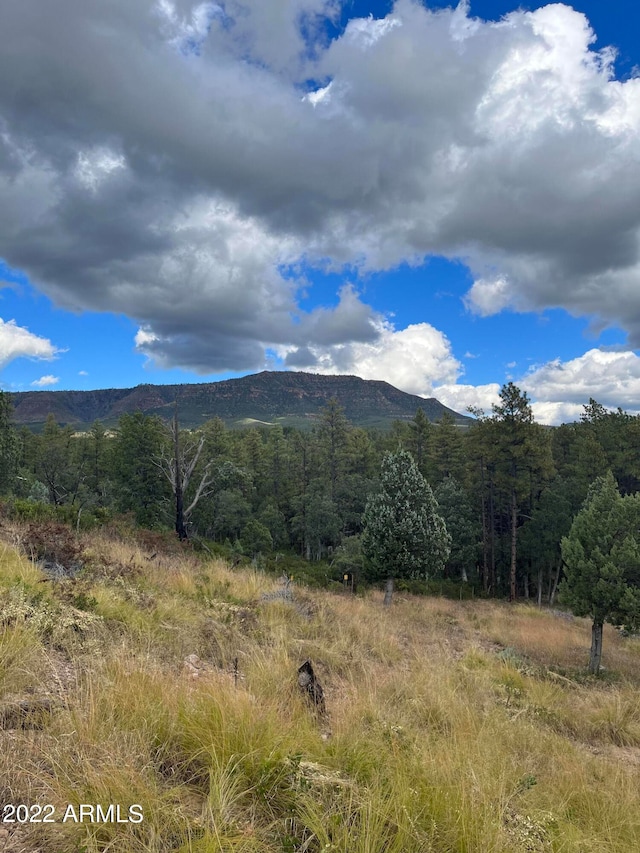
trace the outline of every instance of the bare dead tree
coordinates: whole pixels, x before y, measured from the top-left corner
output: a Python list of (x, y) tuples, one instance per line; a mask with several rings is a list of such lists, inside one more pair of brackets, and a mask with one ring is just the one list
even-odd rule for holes
[(200, 478), (189, 504), (185, 508), (185, 496), (201, 456), (205, 440), (205, 435), (184, 436), (180, 434), (177, 401), (174, 408), (174, 415), (169, 428), (170, 446), (152, 461), (159, 468), (170, 483), (175, 499), (175, 529), (179, 539), (184, 542), (188, 537), (186, 526), (190, 516), (200, 500), (212, 493), (213, 476), (211, 472), (211, 462), (207, 463), (200, 474)]

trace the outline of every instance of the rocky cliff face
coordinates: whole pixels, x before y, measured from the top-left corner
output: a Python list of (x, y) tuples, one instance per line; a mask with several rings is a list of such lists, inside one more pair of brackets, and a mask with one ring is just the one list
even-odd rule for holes
[(177, 399), (182, 425), (192, 427), (218, 416), (231, 425), (254, 420), (270, 423), (276, 422), (301, 426), (313, 423), (322, 408), (331, 398), (335, 398), (345, 410), (346, 416), (355, 424), (386, 427), (394, 420), (412, 418), (418, 408), (422, 408), (431, 421), (439, 420), (445, 412), (450, 412), (460, 424), (468, 423), (469, 419), (445, 407), (434, 398), (423, 398), (403, 392), (385, 382), (360, 379), (354, 376), (326, 376), (304, 373), (266, 371), (255, 375), (212, 383), (173, 385), (142, 385), (129, 389), (109, 389), (94, 391), (38, 391), (11, 394), (14, 407), (14, 419), (17, 423), (35, 426), (44, 422), (51, 412), (60, 424), (71, 424), (81, 429), (99, 419), (106, 425), (114, 423), (123, 414), (137, 411), (169, 418)]

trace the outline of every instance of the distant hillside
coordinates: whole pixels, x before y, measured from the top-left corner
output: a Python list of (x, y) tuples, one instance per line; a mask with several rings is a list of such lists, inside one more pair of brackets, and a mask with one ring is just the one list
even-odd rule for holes
[(31, 391), (12, 394), (15, 422), (37, 429), (51, 412), (59, 424), (70, 424), (82, 430), (98, 419), (106, 425), (113, 425), (122, 414), (138, 411), (167, 418), (171, 417), (174, 400), (178, 400), (181, 425), (195, 427), (215, 417), (222, 418), (229, 426), (242, 426), (253, 422), (276, 423), (301, 427), (311, 426), (322, 408), (334, 396), (344, 408), (347, 418), (357, 425), (388, 428), (394, 419), (406, 420), (413, 417), (420, 407), (431, 421), (438, 421), (445, 412), (450, 412), (461, 426), (469, 423), (470, 419), (447, 408), (434, 398), (423, 398), (400, 391), (386, 382), (366, 380), (353, 376), (328, 376), (305, 373), (266, 371), (255, 375), (212, 383), (169, 385), (140, 385), (134, 388), (87, 391)]

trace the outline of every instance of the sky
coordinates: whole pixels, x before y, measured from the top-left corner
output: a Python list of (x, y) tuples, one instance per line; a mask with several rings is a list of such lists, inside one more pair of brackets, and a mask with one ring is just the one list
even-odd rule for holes
[(576, 0), (575, 6), (483, 0), (452, 4), (413, 0), (135, 0), (23, 0), (0, 4), (0, 387), (6, 390), (88, 389), (224, 379), (268, 369), (353, 374), (440, 401), (463, 413), (469, 405), (490, 411), (502, 384), (512, 380), (530, 396), (537, 421), (554, 424), (577, 419), (591, 396), (609, 408), (640, 412), (640, 41), (640, 8), (630, 0)]

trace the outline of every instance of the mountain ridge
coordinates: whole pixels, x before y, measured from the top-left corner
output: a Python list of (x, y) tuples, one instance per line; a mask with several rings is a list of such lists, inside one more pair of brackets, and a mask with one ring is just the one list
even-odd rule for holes
[(114, 424), (122, 414), (138, 411), (170, 418), (177, 399), (182, 426), (195, 427), (217, 416), (231, 426), (241, 426), (252, 422), (310, 427), (328, 401), (334, 397), (345, 410), (346, 417), (356, 425), (389, 427), (394, 420), (410, 420), (421, 407), (430, 420), (437, 421), (448, 411), (461, 427), (472, 420), (446, 407), (435, 398), (424, 398), (404, 392), (381, 380), (366, 380), (350, 375), (327, 375), (286, 371), (264, 371), (248, 376), (214, 382), (165, 385), (142, 384), (133, 387), (90, 390), (43, 390), (10, 393), (16, 423), (38, 429), (51, 412), (58, 423), (83, 428), (99, 420), (107, 426)]

